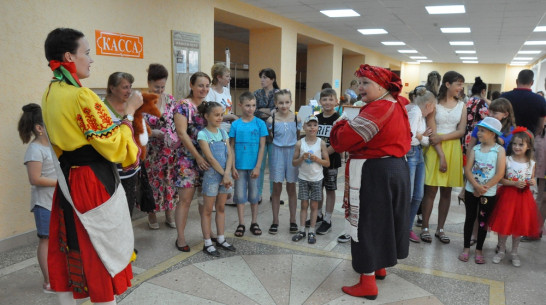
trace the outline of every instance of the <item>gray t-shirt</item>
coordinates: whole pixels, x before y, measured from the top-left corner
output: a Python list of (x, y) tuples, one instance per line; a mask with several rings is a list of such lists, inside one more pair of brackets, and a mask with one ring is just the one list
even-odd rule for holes
[[(31, 161), (41, 162), (42, 164), (41, 176), (48, 178), (57, 179), (54, 166), (53, 160), (48, 146), (44, 146), (38, 143), (30, 143), (30, 144), (25, 154), (24, 160), (24, 164)], [(36, 204), (51, 211), (52, 206), (53, 194), (56, 187), (46, 187), (31, 185), (31, 195), (30, 210), (32, 210)]]

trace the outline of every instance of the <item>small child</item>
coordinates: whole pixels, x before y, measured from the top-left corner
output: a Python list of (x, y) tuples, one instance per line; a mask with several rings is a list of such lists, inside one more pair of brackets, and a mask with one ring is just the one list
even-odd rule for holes
[(47, 260), (50, 216), (52, 205), (53, 195), (57, 181), (54, 165), (48, 140), (42, 117), (41, 107), (36, 104), (33, 103), (23, 106), (23, 113), (18, 123), (18, 131), (21, 139), (24, 144), (29, 143), (33, 134), (34, 138), (27, 149), (24, 159), (31, 187), (31, 211), (34, 215), (39, 241), (37, 252), (37, 256), (43, 277), (43, 291), (47, 293), (54, 293), (49, 282), (48, 267)]
[(216, 246), (225, 250), (232, 251), (237, 250), (226, 241), (224, 236), (225, 218), (224, 210), (226, 200), (232, 184), (231, 177), (231, 172), (233, 157), (228, 141), (228, 134), (220, 127), (223, 120), (223, 110), (222, 105), (216, 102), (204, 102), (199, 105), (198, 110), (201, 115), (207, 120), (207, 125), (205, 129), (199, 131), (197, 139), (204, 156), (211, 166), (204, 172), (202, 189), (203, 197), (203, 211), (201, 214), (201, 224), (204, 240), (204, 245), (203, 252), (216, 257), (220, 255), (212, 243), (211, 236), (211, 217), (213, 205), (215, 205), (216, 211), (216, 215), (217, 239)]
[(464, 248), (458, 259), (466, 263), (469, 259), (471, 236), (474, 222), (477, 216), (479, 224), (476, 247), (475, 260), (475, 264), (484, 264), (485, 260), (483, 254), (482, 249), (487, 233), (487, 222), (495, 204), (495, 197), (497, 189), (497, 184), (504, 175), (505, 169), (505, 151), (503, 147), (497, 143), (497, 137), (502, 135), (501, 129), (502, 125), (499, 120), (492, 117), (487, 117), (478, 124), (478, 138), (481, 143), (473, 147), (472, 150), (467, 151), (467, 162), (464, 169), (467, 181), (465, 188), (465, 201), (466, 215), (464, 227)]
[(317, 137), (318, 127), (318, 117), (311, 115), (305, 119), (305, 123), (303, 127), (306, 134), (304, 139), (298, 141), (295, 146), (293, 159), (291, 165), (299, 167), (298, 181), (299, 187), (298, 197), (301, 201), (300, 222), (299, 232), (291, 239), (296, 242), (305, 237), (305, 225), (307, 217), (307, 211), (310, 200), (311, 204), (310, 223), (308, 238), (308, 243), (312, 244), (316, 243), (315, 228), (317, 216), (318, 202), (322, 200), (323, 171), (323, 167), (329, 167), (330, 163), (328, 150), (324, 141)]
[(296, 212), (297, 206), (296, 185), (298, 174), (298, 169), (292, 165), (292, 158), (295, 145), (298, 140), (298, 135), (301, 128), (301, 122), (294, 113), (289, 110), (292, 103), (290, 90), (283, 89), (275, 92), (274, 96), (275, 104), (277, 110), (267, 121), (267, 125), (271, 132), (273, 139), (273, 143), (269, 165), (270, 175), (270, 179), (273, 183), (272, 206), (273, 222), (269, 230), (269, 234), (277, 234), (279, 221), (278, 217), (280, 208), (280, 195), (282, 191), (282, 183), (286, 180), (286, 187), (289, 201), (290, 221), (289, 233), (298, 233), (298, 228), (296, 221)]
[(506, 162), (506, 173), (504, 177), (501, 181), (502, 186), (499, 188), (496, 206), (491, 217), (490, 226), (491, 230), (498, 233), (498, 239), (499, 247), (498, 252), (492, 259), (493, 263), (500, 263), (505, 256), (506, 248), (506, 242), (508, 235), (512, 235), (512, 242), (511, 261), (514, 267), (520, 267), (521, 263), (517, 251), (521, 236), (532, 236), (538, 234), (540, 227), (538, 210), (532, 193), (528, 186), (536, 186), (535, 175), (535, 161), (533, 161), (533, 151), (534, 143), (532, 134), (524, 127), (516, 127), (513, 132), (513, 136), (511, 140), (511, 150)]
[(232, 171), (232, 176), (235, 181), (234, 201), (237, 205), (239, 224), (234, 234), (237, 237), (241, 237), (245, 234), (244, 215), (245, 202), (249, 202), (251, 207), (252, 217), (251, 224), (249, 229), (252, 234), (261, 236), (262, 232), (257, 222), (258, 202), (259, 202), (258, 185), (259, 175), (265, 148), (265, 143), (268, 132), (267, 128), (263, 120), (254, 117), (254, 113), (256, 109), (256, 100), (253, 94), (249, 92), (245, 92), (240, 95), (239, 104), (242, 109), (242, 117), (232, 123), (231, 128), (229, 133), (231, 146), (235, 156)]
[(413, 226), (414, 220), (424, 195), (425, 170), (425, 166), (422, 146), (429, 146), (429, 141), (428, 136), (432, 135), (432, 129), (427, 127), (425, 117), (433, 112), (435, 105), (437, 101), (434, 94), (426, 89), (424, 86), (418, 86), (412, 92), (412, 103), (406, 106), (408, 113), (409, 121), (412, 134), (411, 148), (407, 155), (406, 155), (410, 172), (411, 194), (410, 215), (410, 229), (409, 240), (416, 243), (420, 243), (419, 238), (413, 231)]
[(332, 224), (331, 219), (333, 213), (336, 197), (338, 168), (341, 168), (341, 157), (330, 145), (330, 132), (335, 121), (339, 119), (340, 115), (336, 112), (334, 108), (337, 103), (337, 96), (334, 89), (329, 88), (321, 91), (320, 97), (320, 101), (323, 111), (317, 115), (318, 123), (318, 129), (317, 136), (326, 143), (329, 160), (329, 166), (323, 167), (323, 181), (321, 189), (321, 194), (323, 187), (326, 191), (326, 204), (324, 218), (322, 214), (323, 199), (321, 199), (318, 204), (317, 223), (322, 222), (317, 230), (317, 234), (322, 235), (327, 234), (331, 229)]

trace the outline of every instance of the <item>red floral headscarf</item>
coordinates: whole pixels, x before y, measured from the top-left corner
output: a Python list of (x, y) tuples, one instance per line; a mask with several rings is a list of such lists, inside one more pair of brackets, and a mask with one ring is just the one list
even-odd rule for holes
[(394, 73), (386, 69), (379, 67), (375, 66), (371, 66), (367, 64), (362, 64), (359, 68), (355, 73), (355, 76), (360, 77), (365, 77), (370, 79), (378, 84), (382, 87), (389, 91), (392, 96), (397, 99), (402, 87), (402, 83), (400, 78)]

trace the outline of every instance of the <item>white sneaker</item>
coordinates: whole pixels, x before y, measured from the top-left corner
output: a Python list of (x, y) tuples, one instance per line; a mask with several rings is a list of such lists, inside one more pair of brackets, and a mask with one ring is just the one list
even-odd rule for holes
[(511, 261), (513, 266), (515, 267), (519, 267), (521, 266), (521, 262), (518, 255), (516, 254), (512, 254), (511, 257)]
[(496, 264), (500, 263), (505, 256), (505, 252), (499, 252), (493, 257), (492, 262)]

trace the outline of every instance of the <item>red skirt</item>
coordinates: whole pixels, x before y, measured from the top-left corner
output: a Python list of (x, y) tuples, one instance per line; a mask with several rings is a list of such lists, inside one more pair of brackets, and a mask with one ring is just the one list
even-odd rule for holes
[(497, 201), (493, 212), (490, 218), (489, 223), (491, 230), (502, 235), (527, 236), (533, 236), (537, 235), (540, 229), (540, 216), (534, 199), (532, 193), (528, 187), (522, 190), (512, 186), (500, 186), (497, 192)]
[[(51, 216), (48, 255), (48, 263), (50, 283), (53, 290), (61, 292), (73, 291), (74, 298), (78, 299), (90, 297), (92, 303), (114, 301), (114, 295), (123, 294), (131, 285), (132, 269), (130, 264), (122, 271), (112, 278), (107, 271), (94, 248), (86, 231), (75, 212), (74, 219), (79, 247), (79, 251), (68, 249), (66, 244), (65, 226), (59, 196), (63, 196), (57, 186), (54, 196)], [(89, 166), (81, 166), (70, 169), (69, 184), (74, 205), (82, 213), (94, 208), (107, 200), (110, 196)]]

